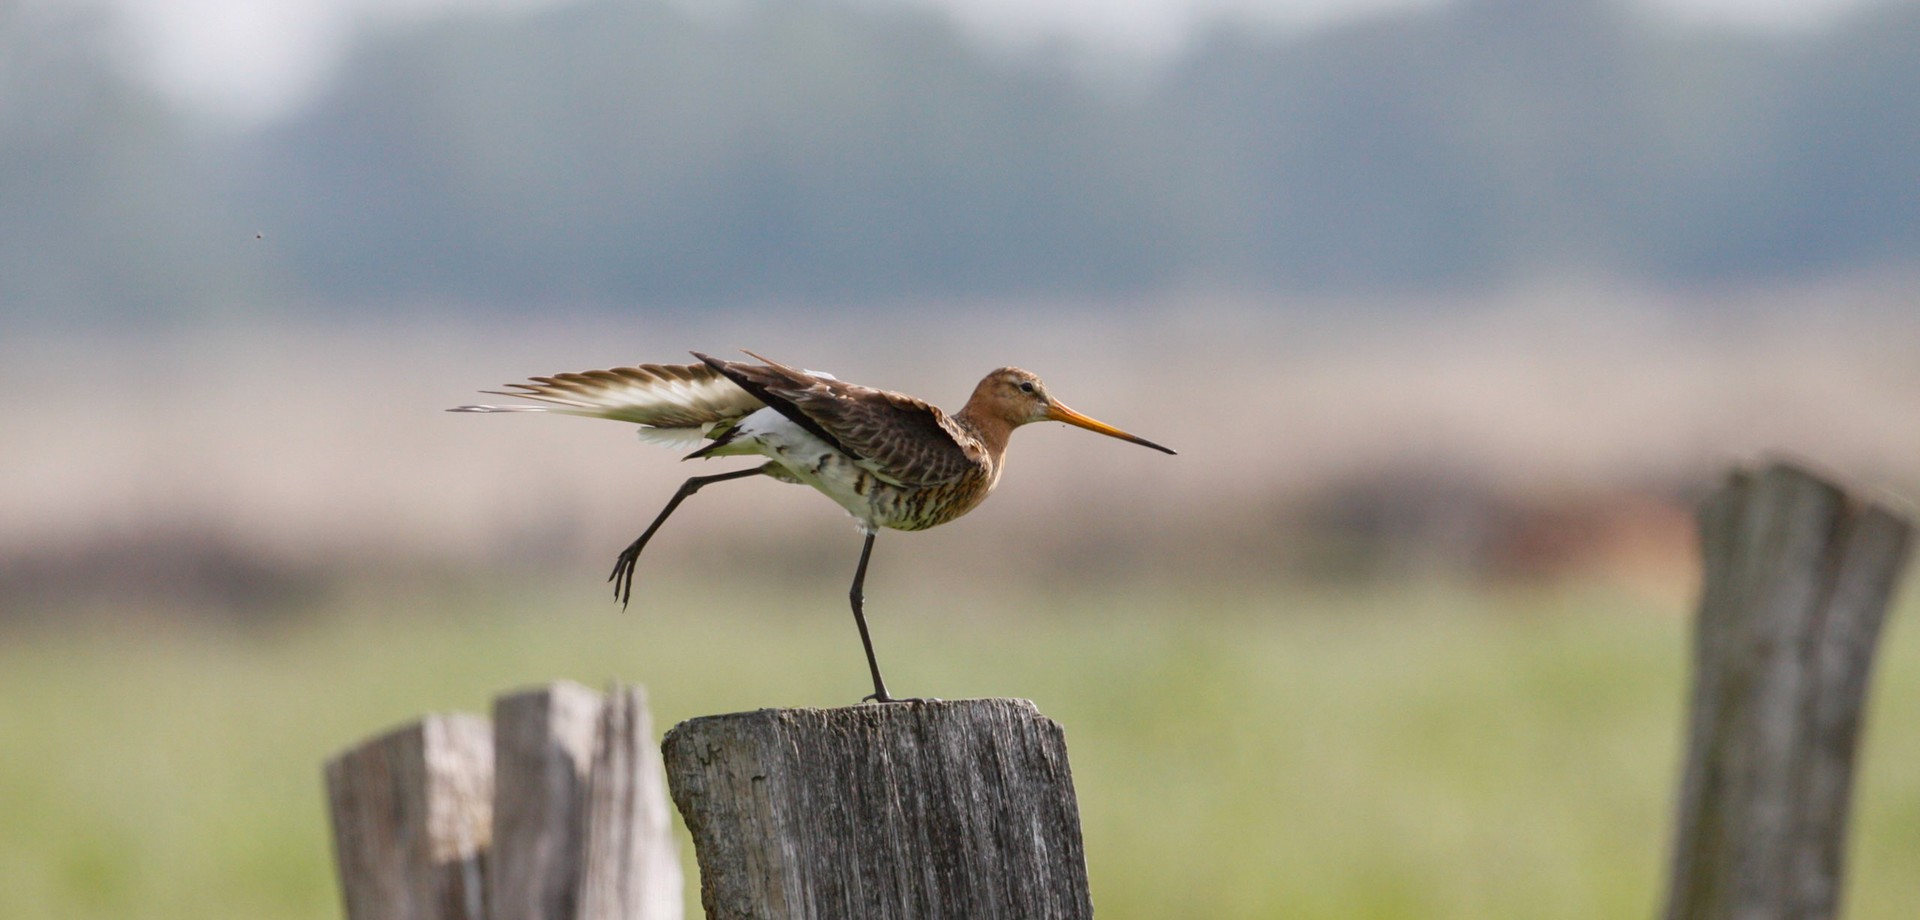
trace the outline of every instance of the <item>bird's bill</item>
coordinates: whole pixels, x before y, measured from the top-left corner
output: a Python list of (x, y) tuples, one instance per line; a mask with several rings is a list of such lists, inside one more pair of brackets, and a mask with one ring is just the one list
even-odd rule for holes
[(1176, 451), (1084, 415), (1058, 403), (1048, 405), (1047, 418), (1151, 448), (1172, 455), (1176, 454)]

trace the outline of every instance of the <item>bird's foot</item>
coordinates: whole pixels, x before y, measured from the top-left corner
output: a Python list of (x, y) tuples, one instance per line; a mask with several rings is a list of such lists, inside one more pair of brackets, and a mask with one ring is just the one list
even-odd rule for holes
[(620, 552), (608, 581), (612, 583), (614, 595), (621, 603), (623, 611), (629, 606), (631, 597), (635, 572), (642, 545), (637, 543)]
[(904, 703), (937, 703), (942, 701), (937, 698), (894, 698), (882, 691), (870, 694), (862, 698), (861, 702), (871, 702), (879, 704)]

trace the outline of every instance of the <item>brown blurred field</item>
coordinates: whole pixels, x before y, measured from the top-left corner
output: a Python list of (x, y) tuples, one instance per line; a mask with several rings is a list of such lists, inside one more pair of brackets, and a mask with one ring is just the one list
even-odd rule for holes
[[(1077, 304), (953, 304), (945, 322), (925, 310), (871, 306), (842, 313), (763, 311), (701, 322), (587, 318), (468, 321), (450, 313), (395, 323), (363, 315), (327, 327), (267, 325), (10, 338), (0, 345), (6, 449), (0, 454), (0, 596), (15, 605), (77, 589), (238, 593), (241, 605), (349, 577), (600, 570), (686, 476), (725, 465), (685, 466), (617, 424), (569, 418), (460, 416), (439, 411), (526, 375), (683, 358), (685, 351), (743, 348), (956, 406), (984, 370), (1011, 362), (1038, 371), (1076, 408), (1180, 448), (1177, 460), (1050, 425), (1021, 433), (997, 497), (958, 525), (880, 542), (886, 570), (990, 585), (1008, 579), (1069, 585), (1118, 578), (1241, 582), (1434, 574), (1536, 579), (1601, 571), (1671, 596), (1688, 578), (1686, 504), (1728, 464), (1783, 451), (1900, 495), (1919, 493), (1920, 324), (1905, 286), (1853, 283), (1749, 299), (1731, 294), (1685, 300), (1565, 287), (1515, 290), (1486, 302), (1237, 302), (1227, 299), (1131, 304), (1101, 313)], [(838, 510), (801, 490), (758, 481), (703, 492), (649, 551), (654, 572), (688, 567), (707, 579), (810, 574), (841, 580), (855, 543)]]

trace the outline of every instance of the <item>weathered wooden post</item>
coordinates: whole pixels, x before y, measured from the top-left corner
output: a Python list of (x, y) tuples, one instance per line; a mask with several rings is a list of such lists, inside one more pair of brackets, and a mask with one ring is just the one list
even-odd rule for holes
[(340, 754), (326, 766), (343, 896), (348, 920), (679, 920), (682, 915), (682, 884), (675, 845), (669, 834), (664, 781), (642, 692), (636, 687), (616, 685), (605, 695), (565, 682), (498, 698), (493, 723), (468, 715), (432, 716)]
[(1880, 626), (1909, 549), (1911, 524), (1880, 505), (1859, 500), (1797, 466), (1776, 463), (1758, 472), (1737, 471), (1700, 509), (1704, 579), (1694, 638), (1694, 684), (1666, 917), (1670, 920), (1826, 920), (1837, 915), (1850, 793), (1862, 711)]
[(880, 920), (1087, 918), (1092, 915), (1079, 822), (1062, 729), (1024, 700), (987, 699), (814, 710), (766, 710), (690, 720), (670, 730), (663, 746), (672, 795), (694, 839), (702, 876), (702, 898), (709, 920), (787, 917)]
[(492, 834), (496, 856), (488, 874), (488, 900), (490, 920), (531, 920), (535, 918), (572, 916), (578, 895), (579, 862), (584, 841), (585, 791), (604, 700), (600, 694), (578, 684), (560, 683), (543, 688), (501, 696), (494, 701), (494, 767), (500, 787), (519, 789), (518, 794), (501, 796), (492, 811)]
[(489, 840), (493, 790), (492, 741), (488, 723), (471, 715), (433, 715), (392, 731), (341, 754), (326, 765), (325, 773), (334, 819), (336, 857), (348, 920), (485, 920), (483, 866)]
[(643, 695), (630, 686), (622, 693), (610, 694), (600, 720), (585, 804), (586, 821), (577, 917), (583, 920), (679, 920), (683, 914), (683, 889), (678, 847), (670, 832), (670, 809), (660, 752)]

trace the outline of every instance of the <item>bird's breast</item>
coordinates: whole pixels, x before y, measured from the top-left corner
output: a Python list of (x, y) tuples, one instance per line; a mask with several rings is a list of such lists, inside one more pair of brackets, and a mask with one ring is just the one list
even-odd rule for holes
[(977, 507), (992, 489), (996, 473), (990, 464), (978, 467), (951, 481), (933, 485), (905, 485), (887, 481), (829, 443), (768, 408), (742, 421), (735, 446), (769, 457), (784, 474), (778, 477), (810, 486), (829, 497), (868, 527), (920, 531), (952, 520)]

